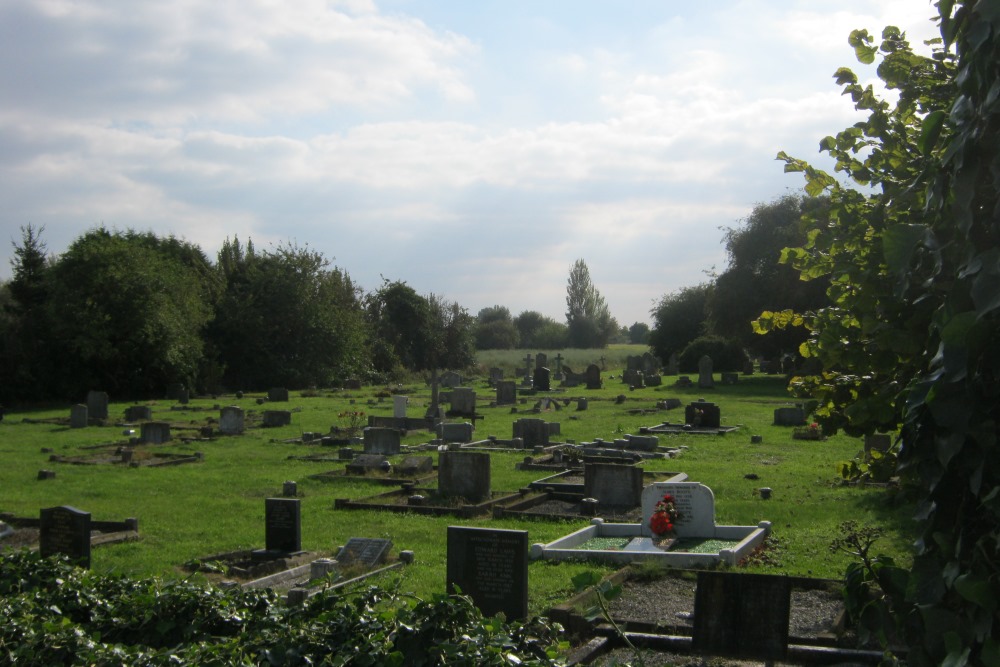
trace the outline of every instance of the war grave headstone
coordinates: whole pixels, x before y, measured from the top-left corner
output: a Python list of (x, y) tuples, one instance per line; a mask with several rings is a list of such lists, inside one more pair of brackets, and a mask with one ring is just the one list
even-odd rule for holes
[(698, 573), (694, 612), (694, 627), (692, 635), (692, 647), (695, 652), (722, 656), (770, 661), (782, 660), (787, 656), (791, 592), (791, 580), (788, 576), (703, 571)]
[(91, 514), (69, 506), (60, 506), (40, 510), (39, 537), (39, 552), (42, 558), (63, 553), (81, 567), (89, 568), (91, 563)]
[(220, 433), (227, 435), (237, 435), (243, 433), (245, 428), (245, 414), (243, 409), (238, 406), (227, 406), (220, 409), (219, 429)]
[(551, 387), (550, 369), (546, 367), (536, 367), (533, 376), (533, 386), (536, 390), (543, 391), (550, 391)]
[(84, 428), (88, 426), (89, 414), (87, 405), (77, 404), (70, 407), (70, 428)]
[(336, 559), (341, 565), (359, 564), (368, 567), (372, 567), (385, 562), (392, 548), (392, 541), (384, 538), (367, 538), (353, 537), (337, 552)]
[(285, 498), (265, 498), (265, 549), (263, 553), (258, 550), (254, 552), (255, 557), (268, 559), (273, 558), (284, 557), (301, 552), (301, 501), (297, 499)]
[(401, 435), (399, 430), (394, 428), (374, 427), (365, 427), (363, 431), (364, 452), (367, 454), (390, 455), (395, 455), (400, 453), (400, 449)]
[(262, 416), (262, 426), (267, 428), (287, 426), (291, 424), (291, 412), (284, 410), (264, 410)]
[(491, 617), (502, 613), (508, 621), (525, 619), (528, 612), (528, 531), (449, 526), (447, 534), (447, 589), (450, 595), (459, 591), (469, 596), (485, 617)]
[(102, 420), (108, 418), (108, 412), (109, 398), (107, 393), (102, 391), (89, 391), (87, 395), (86, 403), (88, 410), (89, 419), (95, 419)]
[(476, 414), (476, 402), (477, 398), (476, 393), (473, 389), (465, 387), (455, 387), (451, 394), (451, 408), (448, 412), (449, 416), (459, 416), (474, 417)]
[(713, 369), (713, 363), (711, 357), (704, 355), (699, 359), (698, 364), (699, 375), (698, 384), (698, 388), (714, 388)]
[(134, 405), (126, 407), (124, 414), (125, 419), (127, 422), (148, 421), (153, 419), (151, 406), (139, 405)]
[(585, 373), (586, 379), (586, 385), (587, 389), (601, 389), (603, 385), (601, 378), (601, 369), (595, 364), (590, 364), (587, 368)]
[(140, 434), (141, 442), (149, 444), (161, 444), (171, 440), (170, 424), (166, 422), (144, 422), (140, 428)]
[(287, 388), (279, 387), (268, 389), (267, 398), (269, 402), (288, 402), (289, 398), (289, 393)]
[(517, 389), (515, 381), (500, 380), (496, 386), (496, 401), (497, 405), (508, 405), (517, 403)]
[(596, 498), (602, 508), (636, 507), (640, 504), (644, 478), (643, 469), (629, 465), (591, 463), (584, 466), (584, 496), (588, 498)]
[(448, 452), (440, 452), (438, 463), (438, 493), (445, 498), (460, 497), (472, 502), (479, 502), (491, 498), (491, 481), (490, 454), (481, 452)]

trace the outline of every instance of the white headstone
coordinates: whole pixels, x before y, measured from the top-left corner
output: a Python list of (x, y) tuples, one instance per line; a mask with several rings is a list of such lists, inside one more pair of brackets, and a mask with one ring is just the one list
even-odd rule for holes
[(649, 521), (657, 502), (661, 500), (665, 494), (673, 495), (679, 516), (675, 524), (675, 533), (677, 537), (715, 537), (714, 495), (710, 488), (697, 482), (656, 482), (644, 488), (642, 494), (642, 512), (641, 535), (650, 536)]

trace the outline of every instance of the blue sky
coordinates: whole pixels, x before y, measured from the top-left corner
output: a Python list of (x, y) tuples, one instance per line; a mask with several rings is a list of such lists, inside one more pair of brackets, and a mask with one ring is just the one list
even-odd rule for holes
[(916, 46), (937, 34), (928, 0), (721, 0), (715, 3), (587, 0), (295, 0), (172, 0), (3, 0), (0, 14), (0, 279), (10, 278), (11, 243), (26, 223), (46, 227), (42, 238), (56, 255), (90, 227), (148, 230), (197, 243), (212, 258), (227, 237), (252, 238), (258, 248), (290, 241), (320, 251), (367, 290), (377, 289), (384, 277), (457, 302), (473, 313), (499, 303), (515, 314), (533, 309), (562, 321), (569, 269), (577, 258), (586, 260), (593, 280), (621, 324), (649, 320), (649, 310), (662, 295), (705, 280), (707, 271), (725, 269), (723, 229), (739, 225), (754, 205), (801, 189), (801, 176), (784, 174), (774, 155), (781, 149), (825, 167), (817, 142), (860, 118), (832, 81), (839, 66), (850, 66), (865, 80), (874, 74), (855, 61), (846, 36), (856, 27), (878, 34), (886, 24), (902, 27)]

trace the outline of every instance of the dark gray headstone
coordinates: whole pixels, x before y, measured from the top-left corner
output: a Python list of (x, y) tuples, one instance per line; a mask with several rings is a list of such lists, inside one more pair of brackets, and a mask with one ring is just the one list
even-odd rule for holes
[(721, 411), (718, 405), (709, 402), (701, 401), (697, 401), (686, 406), (685, 411), (685, 423), (700, 428), (717, 428), (721, 426)]
[(450, 413), (457, 416), (474, 416), (476, 413), (476, 393), (471, 388), (463, 387), (456, 387), (452, 389), (450, 401), (451, 405)]
[(462, 379), (461, 375), (453, 371), (446, 371), (439, 376), (439, 386), (451, 388), (459, 387), (462, 383)]
[(340, 550), (335, 558), (341, 565), (359, 564), (370, 567), (383, 563), (386, 559), (392, 547), (392, 540), (377, 538), (364, 538), (352, 537)]
[(490, 454), (483, 452), (461, 452), (448, 451), (440, 453), (438, 463), (438, 492), (444, 497), (460, 497), (472, 502), (481, 502), (491, 497), (491, 481)]
[(70, 411), (70, 424), (71, 428), (83, 428), (87, 426), (89, 417), (88, 407), (82, 404), (72, 405)]
[(585, 374), (585, 380), (587, 389), (602, 389), (601, 371), (600, 367), (595, 364), (592, 364), (587, 367)]
[(551, 388), (551, 377), (550, 370), (546, 367), (536, 367), (533, 376), (533, 385), (536, 390), (545, 391), (549, 391)]
[(542, 419), (532, 418), (522, 418), (513, 422), (513, 438), (522, 438), (525, 448), (533, 448), (537, 446), (548, 446), (550, 441), (550, 429), (547, 422)]
[(535, 358), (535, 367), (536, 369), (548, 366), (547, 354), (543, 352), (538, 352)]
[(713, 369), (713, 363), (711, 358), (707, 355), (703, 355), (698, 362), (699, 377), (698, 382), (698, 388), (714, 388)]
[(774, 425), (783, 426), (799, 426), (805, 424), (805, 413), (802, 407), (797, 406), (793, 407), (785, 407), (774, 409)]
[(364, 452), (368, 454), (395, 455), (400, 453), (400, 449), (401, 435), (399, 430), (394, 428), (374, 427), (366, 427), (363, 431)]
[(58, 554), (65, 554), (82, 567), (89, 568), (91, 560), (91, 514), (68, 506), (40, 509), (39, 554), (46, 557)]
[(787, 576), (699, 571), (695, 601), (695, 613), (692, 646), (695, 651), (716, 655), (769, 661), (785, 659), (787, 653), (791, 582)]
[(287, 498), (266, 498), (265, 503), (265, 549), (270, 552), (293, 553), (301, 551), (301, 535), (300, 500)]
[(584, 496), (598, 499), (601, 507), (623, 508), (630, 507), (640, 506), (643, 487), (643, 469), (629, 465), (594, 463), (586, 463), (584, 469)]
[(517, 390), (515, 381), (501, 380), (496, 384), (496, 401), (497, 405), (504, 405), (515, 404), (517, 400)]
[(437, 433), (439, 438), (446, 442), (468, 443), (472, 441), (474, 429), (473, 425), (469, 422), (453, 423), (447, 423), (443, 422), (437, 425)]
[(284, 410), (264, 410), (262, 417), (262, 426), (267, 427), (277, 427), (286, 426), (291, 424), (291, 412)]
[(147, 421), (152, 420), (152, 410), (150, 406), (135, 405), (125, 408), (125, 418), (127, 422)]
[(108, 410), (109, 398), (107, 393), (102, 391), (89, 391), (87, 395), (87, 406), (89, 414), (89, 418), (94, 419), (108, 419)]
[(140, 426), (141, 441), (148, 444), (160, 444), (171, 440), (170, 424), (166, 422), (145, 422)]
[(452, 594), (460, 590), (462, 594), (467, 595), (487, 618), (502, 613), (508, 621), (521, 620), (528, 616), (528, 531), (522, 531), (449, 526), (447, 536), (447, 592)]
[(273, 402), (288, 402), (289, 398), (289, 391), (285, 388), (272, 388), (268, 390), (268, 401)]

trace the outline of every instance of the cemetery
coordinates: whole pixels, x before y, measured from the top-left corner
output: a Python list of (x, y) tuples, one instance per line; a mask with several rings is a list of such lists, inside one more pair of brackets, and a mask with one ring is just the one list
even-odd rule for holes
[[(716, 384), (709, 403), (699, 387), (636, 386), (622, 401), (618, 384), (601, 378), (601, 388), (588, 390), (586, 411), (568, 409), (586, 387), (562, 388), (556, 379), (535, 411), (498, 403), (486, 372), (481, 377), (463, 375), (463, 413), (476, 416), (422, 421), (432, 402), (430, 386), (403, 386), (407, 402), (378, 400), (381, 387), (302, 393), (289, 390), (281, 420), (263, 429), (259, 395), (191, 397), (182, 414), (174, 403), (149, 403), (140, 423), (170, 423), (170, 437), (161, 444), (120, 443), (120, 422), (70, 429), (56, 413), (6, 414), (0, 428), (46, 446), (22, 450), (1, 474), (4, 487), (19, 489), (0, 509), (10, 513), (0, 550), (37, 544), (37, 535), (15, 543), (13, 535), (30, 529), (12, 518), (59, 505), (97, 512), (133, 512), (158, 530), (126, 551), (112, 542), (90, 552), (90, 567), (200, 579), (209, 585), (272, 589), (288, 604), (301, 604), (328, 587), (402, 579), (404, 587), (423, 597), (457, 585), (485, 611), (502, 611), (509, 619), (539, 614), (571, 618), (566, 624), (614, 654), (612, 638), (600, 643), (600, 625), (573, 612), (574, 577), (588, 572), (611, 577), (624, 568), (658, 568), (665, 572), (646, 585), (631, 584), (614, 604), (637, 606), (686, 571), (716, 570), (783, 575), (827, 582), (838, 577), (847, 561), (827, 558), (790, 565), (768, 559), (778, 538), (782, 553), (824, 550), (840, 524), (823, 509), (824, 503), (848, 503), (854, 515), (902, 524), (898, 509), (866, 501), (873, 489), (838, 484), (835, 462), (864, 451), (864, 442), (839, 434), (821, 442), (831, 448), (830, 461), (817, 461), (793, 436), (793, 429), (774, 424), (773, 411), (787, 401), (781, 378), (756, 375), (733, 385)], [(685, 510), (693, 528), (679, 520), (675, 538), (661, 541), (649, 533), (650, 499), (662, 494), (664, 488), (698, 488)], [(708, 441), (697, 428), (666, 430), (643, 426), (668, 403), (697, 410), (709, 430), (725, 425), (728, 438)], [(343, 549), (354, 540), (385, 540), (378, 559), (352, 564)], [(351, 439), (332, 441), (344, 422), (337, 417), (365, 401), (365, 423)], [(200, 466), (135, 467), (134, 462), (193, 454), (198, 446)], [(659, 622), (690, 645), (694, 627), (690, 617)], [(44, 482), (35, 479), (40, 467), (62, 462), (106, 463), (60, 467)], [(650, 635), (642, 620), (620, 617), (625, 628)], [(86, 501), (94, 481), (105, 486), (105, 499)], [(828, 627), (829, 638), (809, 641), (835, 644), (844, 640)], [(884, 544), (903, 559), (904, 540)], [(690, 583), (683, 602), (660, 601), (668, 609), (692, 600)], [(264, 509), (275, 502), (286, 508), (273, 517)], [(109, 414), (122, 413), (111, 396)], [(173, 435), (198, 432), (191, 442)]]

